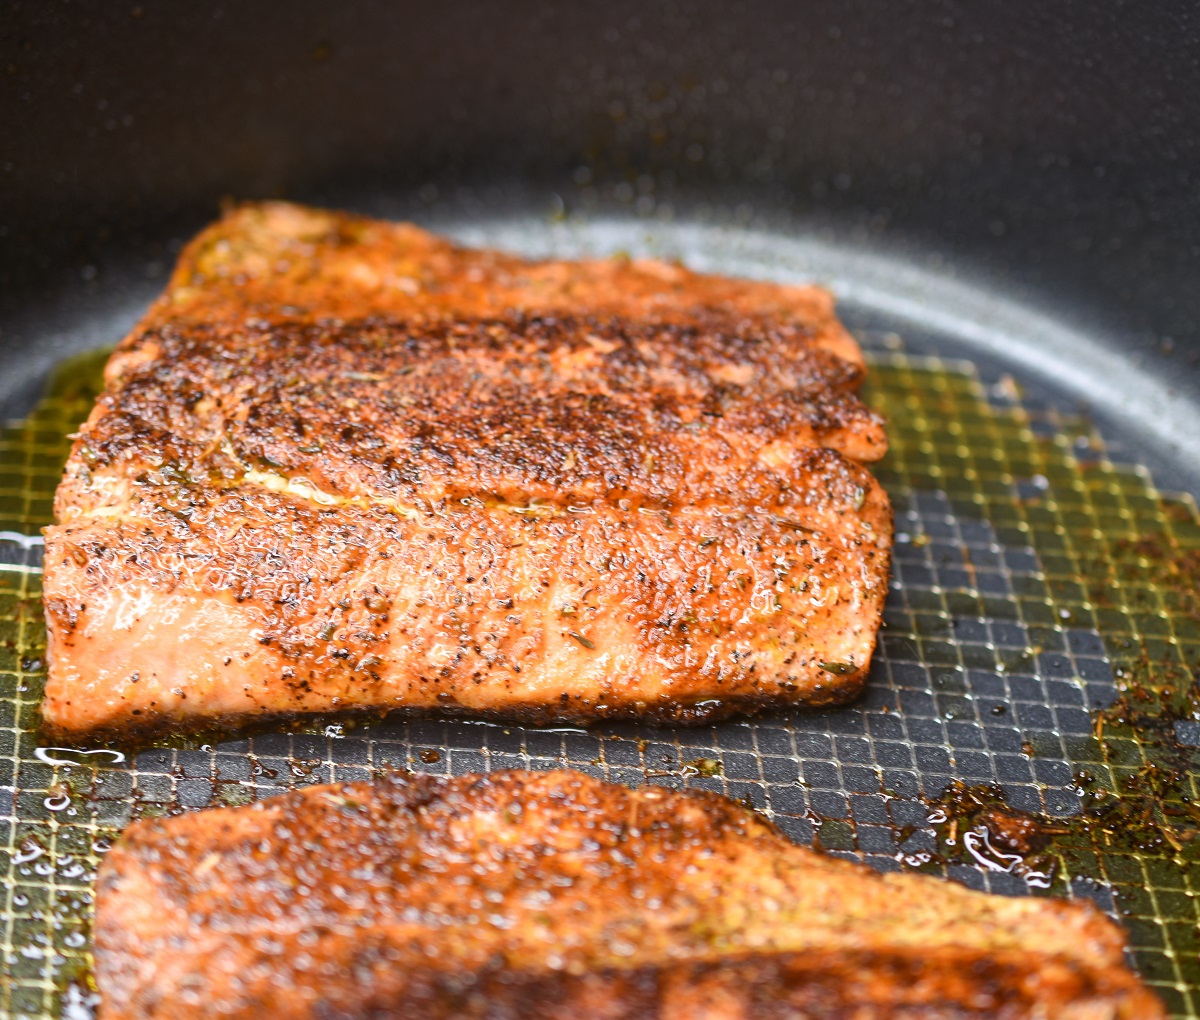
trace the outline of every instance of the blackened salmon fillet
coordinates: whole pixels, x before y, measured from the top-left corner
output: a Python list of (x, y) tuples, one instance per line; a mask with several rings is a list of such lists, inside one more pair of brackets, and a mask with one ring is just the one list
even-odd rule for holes
[(252, 805), (136, 822), (105, 857), (97, 881), (94, 972), (101, 997), (99, 1020), (147, 1018), (557, 1018), (741, 1018), (1161, 1020), (1165, 1011), (1124, 964), (1121, 932), (1089, 903), (986, 895), (924, 875), (888, 874), (793, 845), (759, 815), (721, 796), (644, 787), (634, 792), (572, 771), (438, 778), (392, 772), (373, 782), (310, 787)]
[(73, 446), (47, 534), (44, 584), (50, 670), (43, 710), (45, 728), (60, 741), (333, 713), (441, 710), (536, 722), (627, 717), (688, 723), (769, 706), (838, 704), (859, 693), (870, 661), (886, 586), (892, 527), (887, 497), (863, 465), (886, 450), (882, 421), (855, 396), (865, 366), (824, 290), (699, 275), (674, 264), (634, 259), (535, 262), (458, 246), (415, 228), (281, 203), (239, 206), (186, 247), (165, 293), (108, 362), (105, 391)]

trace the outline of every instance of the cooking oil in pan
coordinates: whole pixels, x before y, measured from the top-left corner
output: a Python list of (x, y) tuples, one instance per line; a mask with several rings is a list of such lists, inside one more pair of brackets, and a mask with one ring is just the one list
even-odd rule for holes
[[(989, 392), (969, 370), (898, 356), (877, 364), (870, 388), (872, 401), (889, 416), (892, 451), (878, 473), (901, 510), (923, 491), (940, 490), (956, 515), (988, 522), (1002, 554), (1034, 569), (1012, 572), (1012, 598), (992, 599), (978, 586), (909, 597), (911, 631), (897, 640), (911, 642), (915, 657), (932, 664), (955, 656), (964, 667), (996, 670), (995, 699), (973, 690), (976, 713), (1015, 717), (1026, 738), (1019, 747), (1035, 776), (1050, 764), (1071, 772), (1062, 789), (1078, 802), (1049, 813), (1011, 808), (998, 784), (957, 780), (929, 800), (938, 835), (930, 855), (1016, 870), (1059, 894), (1097, 883), (1113, 892), (1113, 905), (1129, 932), (1138, 967), (1179, 1015), (1194, 1015), (1200, 984), (1196, 895), (1200, 890), (1200, 812), (1197, 798), (1200, 686), (1193, 671), (1200, 663), (1200, 527), (1193, 502), (1156, 493), (1144, 470), (1109, 460), (1103, 440), (1085, 421), (1023, 410), (1018, 387), (1003, 378)], [(1047, 707), (1031, 699), (1027, 677), (1044, 686), (1070, 684), (1087, 699), (1088, 731), (1065, 723), (1070, 703), (1050, 705), (1056, 726), (1035, 717)], [(992, 642), (988, 653), (952, 637), (956, 619), (1019, 622), (1025, 644)], [(909, 544), (931, 540), (916, 533)]]
[(0, 648), (0, 797), (11, 783), (0, 843), (0, 1017), (47, 1017), (87, 1011), (88, 925), (94, 871), (103, 853), (131, 816), (246, 802), (280, 788), (396, 765), (448, 771), (511, 763), (600, 769), (605, 777), (740, 792), (790, 834), (883, 867), (935, 871), (984, 887), (1094, 897), (1126, 925), (1136, 965), (1179, 1017), (1197, 1015), (1200, 806), (1196, 780), (1200, 717), (1200, 522), (1191, 501), (1163, 497), (1138, 467), (1114, 462), (1089, 423), (1025, 408), (1019, 387), (1005, 377), (984, 385), (969, 364), (910, 356), (894, 346), (874, 354), (867, 397), (889, 417), (892, 451), (876, 469), (898, 510), (895, 577), (870, 692), (861, 707), (686, 732), (617, 729), (594, 735), (454, 725), (455, 738), (436, 748), (416, 726), (321, 730), (305, 746), (325, 745), (327, 758), (302, 755), (295, 738), (281, 763), (256, 739), (193, 750), (146, 751), (132, 760), (38, 748), (35, 733), (45, 654), (36, 535), (51, 519), (51, 499), (73, 431), (92, 407), (102, 356), (64, 364), (35, 413), (0, 432), (0, 534)]

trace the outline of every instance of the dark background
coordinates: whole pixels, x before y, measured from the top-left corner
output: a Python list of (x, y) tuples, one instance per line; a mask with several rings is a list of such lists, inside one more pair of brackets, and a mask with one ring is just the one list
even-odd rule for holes
[(556, 201), (631, 211), (669, 203), (678, 215), (749, 215), (783, 229), (822, 228), (856, 244), (898, 247), (916, 260), (980, 279), (1141, 357), (1148, 369), (1190, 387), (1200, 317), (1198, 143), (1200, 136), (1200, 36), (1195, 5), (1186, 3), (991, 2), (593, 3), (184, 2), (46, 2), (0, 3), (0, 355), (36, 345), (65, 303), (129, 288), (148, 295), (160, 285), (179, 239), (214, 215), (220, 198), (280, 196), (407, 212), (434, 198), (549, 208)]
[[(437, 3), (272, 1), (0, 0), (0, 419), (21, 414), (64, 353), (114, 342), (163, 284), (181, 241), (215, 215), (222, 198), (288, 197), (434, 221), (450, 214), (575, 211), (733, 223), (831, 241), (829, 250), (878, 253), (889, 268), (910, 264), (1057, 325), (1078, 346), (1077, 363), (1116, 354), (1118, 389), (1096, 419), (1159, 484), (1200, 493), (1200, 427), (1152, 452), (1129, 412), (1172, 417), (1152, 395), (1181, 394), (1178, 434), (1200, 407), (1200, 28), (1196, 3), (1036, 2), (727, 2), (441, 0)], [(899, 491), (896, 591), (868, 699), (858, 708), (657, 739), (684, 754), (720, 756), (729, 793), (771, 797), (796, 838), (811, 839), (812, 808), (834, 815), (886, 777), (891, 792), (867, 806), (907, 826), (927, 816), (915, 793), (940, 790), (951, 775), (1017, 781), (1016, 808), (1073, 804), (1074, 742), (1093, 731), (1084, 707), (1116, 697), (1100, 637), (1064, 615), (1059, 592), (1085, 587), (1048, 574), (1027, 542), (1058, 572), (1084, 562), (1045, 513), (1024, 536), (954, 511), (942, 493)], [(355, 778), (360, 762), (387, 760), (428, 768), (420, 749), (445, 749), (445, 771), (567, 759), (587, 769), (602, 753), (613, 778), (640, 783), (650, 760), (632, 739), (488, 730), (463, 724), (393, 722), (344, 740), (326, 778)], [(295, 759), (335, 755), (327, 738), (273, 734), (241, 747), (150, 752), (136, 760), (137, 797), (198, 807), (213, 791), (208, 777), (250, 777), (250, 761), (274, 762), (279, 783), (293, 783)], [(1183, 902), (1160, 871), (1117, 858), (1120, 901), (1142, 912), (1128, 921), (1142, 947), (1164, 944), (1158, 911)], [(983, 352), (938, 334), (932, 315), (929, 349), (969, 354), (986, 381), (1033, 364), (1038, 334), (1012, 315), (995, 329), (1014, 349)], [(969, 570), (1009, 600), (994, 617), (950, 607)], [(975, 662), (990, 650), (1037, 676), (943, 667), (955, 658)], [(1154, 504), (1138, 478), (1126, 503), (1105, 502), (1096, 518), (1119, 527), (1130, 503)], [(881, 825), (863, 825), (853, 838), (891, 858), (894, 843)], [(1090, 392), (1048, 373), (1045, 406)], [(1157, 947), (1137, 954), (1146, 973), (1169, 976), (1172, 965)], [(913, 450), (940, 439), (921, 422), (899, 422)], [(1130, 633), (1160, 635), (1158, 617), (1128, 611)], [(887, 330), (892, 324), (844, 302), (848, 322)], [(113, 819), (132, 805), (115, 780), (106, 788)], [(986, 300), (959, 313), (986, 328)], [(11, 794), (39, 809), (43, 790)], [(1070, 374), (1071, 359), (1056, 352), (1059, 377)], [(1010, 621), (1039, 609), (1029, 630)], [(1114, 598), (1133, 601), (1131, 579)], [(1027, 478), (1013, 498), (1032, 500)], [(911, 351), (922, 330), (903, 330)], [(1024, 741), (1040, 741), (1030, 763)]]

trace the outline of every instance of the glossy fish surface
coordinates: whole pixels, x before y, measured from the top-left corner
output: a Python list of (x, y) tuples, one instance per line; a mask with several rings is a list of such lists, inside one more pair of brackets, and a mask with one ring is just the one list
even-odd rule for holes
[(882, 421), (855, 396), (865, 366), (824, 290), (700, 275), (669, 263), (625, 259), (535, 262), (457, 246), (414, 227), (277, 203), (237, 207), (186, 247), (166, 292), (112, 356), (104, 392), (76, 442), (56, 498), (57, 524), (47, 531), (44, 587), (50, 643), (44, 726), (56, 739), (111, 737), (345, 712), (440, 711), (536, 722), (636, 718), (688, 724), (772, 706), (843, 703), (862, 689), (885, 593), (892, 530), (889, 500), (864, 466), (887, 449)]
[(373, 782), (309, 787), (254, 804), (135, 822), (103, 860), (97, 883), (94, 971), (102, 999), (99, 1020), (146, 1018), (582, 1017), (635, 1018), (974, 1018), (1096, 1020), (1159, 1020), (1163, 1008), (1124, 964), (1120, 931), (1089, 903), (986, 895), (943, 880), (911, 874), (885, 874), (790, 843), (760, 815), (722, 796), (645, 786), (635, 791), (567, 771), (442, 778), (391, 772)]

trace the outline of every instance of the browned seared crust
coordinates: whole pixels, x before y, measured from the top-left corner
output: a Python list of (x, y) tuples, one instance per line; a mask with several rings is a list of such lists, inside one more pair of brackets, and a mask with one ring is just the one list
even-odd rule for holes
[[(342, 497), (438, 498), (455, 490), (491, 490), (512, 499), (585, 497), (698, 498), (712, 485), (713, 473), (744, 469), (769, 444), (836, 448), (856, 460), (873, 459), (885, 444), (881, 423), (851, 393), (863, 377), (862, 369), (812, 346), (795, 330), (707, 314), (688, 325), (606, 318), (522, 317), (430, 324), (364, 319), (330, 325), (167, 326), (146, 330), (112, 359), (107, 371), (110, 386), (81, 451), (90, 474), (119, 466), (126, 476), (143, 472), (157, 481), (238, 482), (249, 468), (297, 476)], [(88, 486), (71, 485), (71, 474), (59, 500), (87, 499)]]
[(988, 896), (922, 876), (882, 874), (790, 844), (759, 816), (719, 796), (644, 788), (635, 792), (572, 772), (508, 773), (450, 779), (392, 774), (376, 782), (307, 788), (257, 805), (135, 823), (102, 863), (97, 889), (95, 971), (102, 998), (100, 1020), (144, 1018), (492, 1017), (725, 1018), (1064, 1018), (1068, 1020), (1159, 1020), (1163, 1007), (1125, 966), (1119, 930), (1088, 904)]
[(407, 321), (484, 319), (511, 314), (579, 314), (580, 309), (637, 320), (652, 319), (687, 322), (706, 311), (720, 310), (738, 317), (801, 327), (813, 343), (848, 362), (862, 365), (860, 349), (835, 316), (831, 295), (822, 288), (784, 285), (700, 274), (659, 260), (618, 258), (580, 261), (531, 261), (498, 251), (463, 248), (410, 224), (389, 222), (284, 203), (262, 203), (239, 206), (194, 239), (183, 252), (166, 292), (142, 321), (147, 328), (170, 322), (243, 323), (249, 318), (306, 322), (321, 318), (349, 321), (371, 314)]
[(877, 458), (887, 446), (880, 421), (853, 396), (864, 367), (823, 291), (706, 277), (652, 262), (538, 263), (454, 247), (417, 229), (279, 204), (240, 208), (188, 246), (166, 294), (109, 361), (106, 390), (73, 448), (47, 535), (45, 599), (50, 637), (50, 676), (42, 714), (57, 740), (350, 710), (450, 710), (529, 720), (631, 717), (691, 722), (772, 704), (829, 704), (852, 698), (864, 681), (885, 592), (891, 529), (887, 497), (857, 461)]

